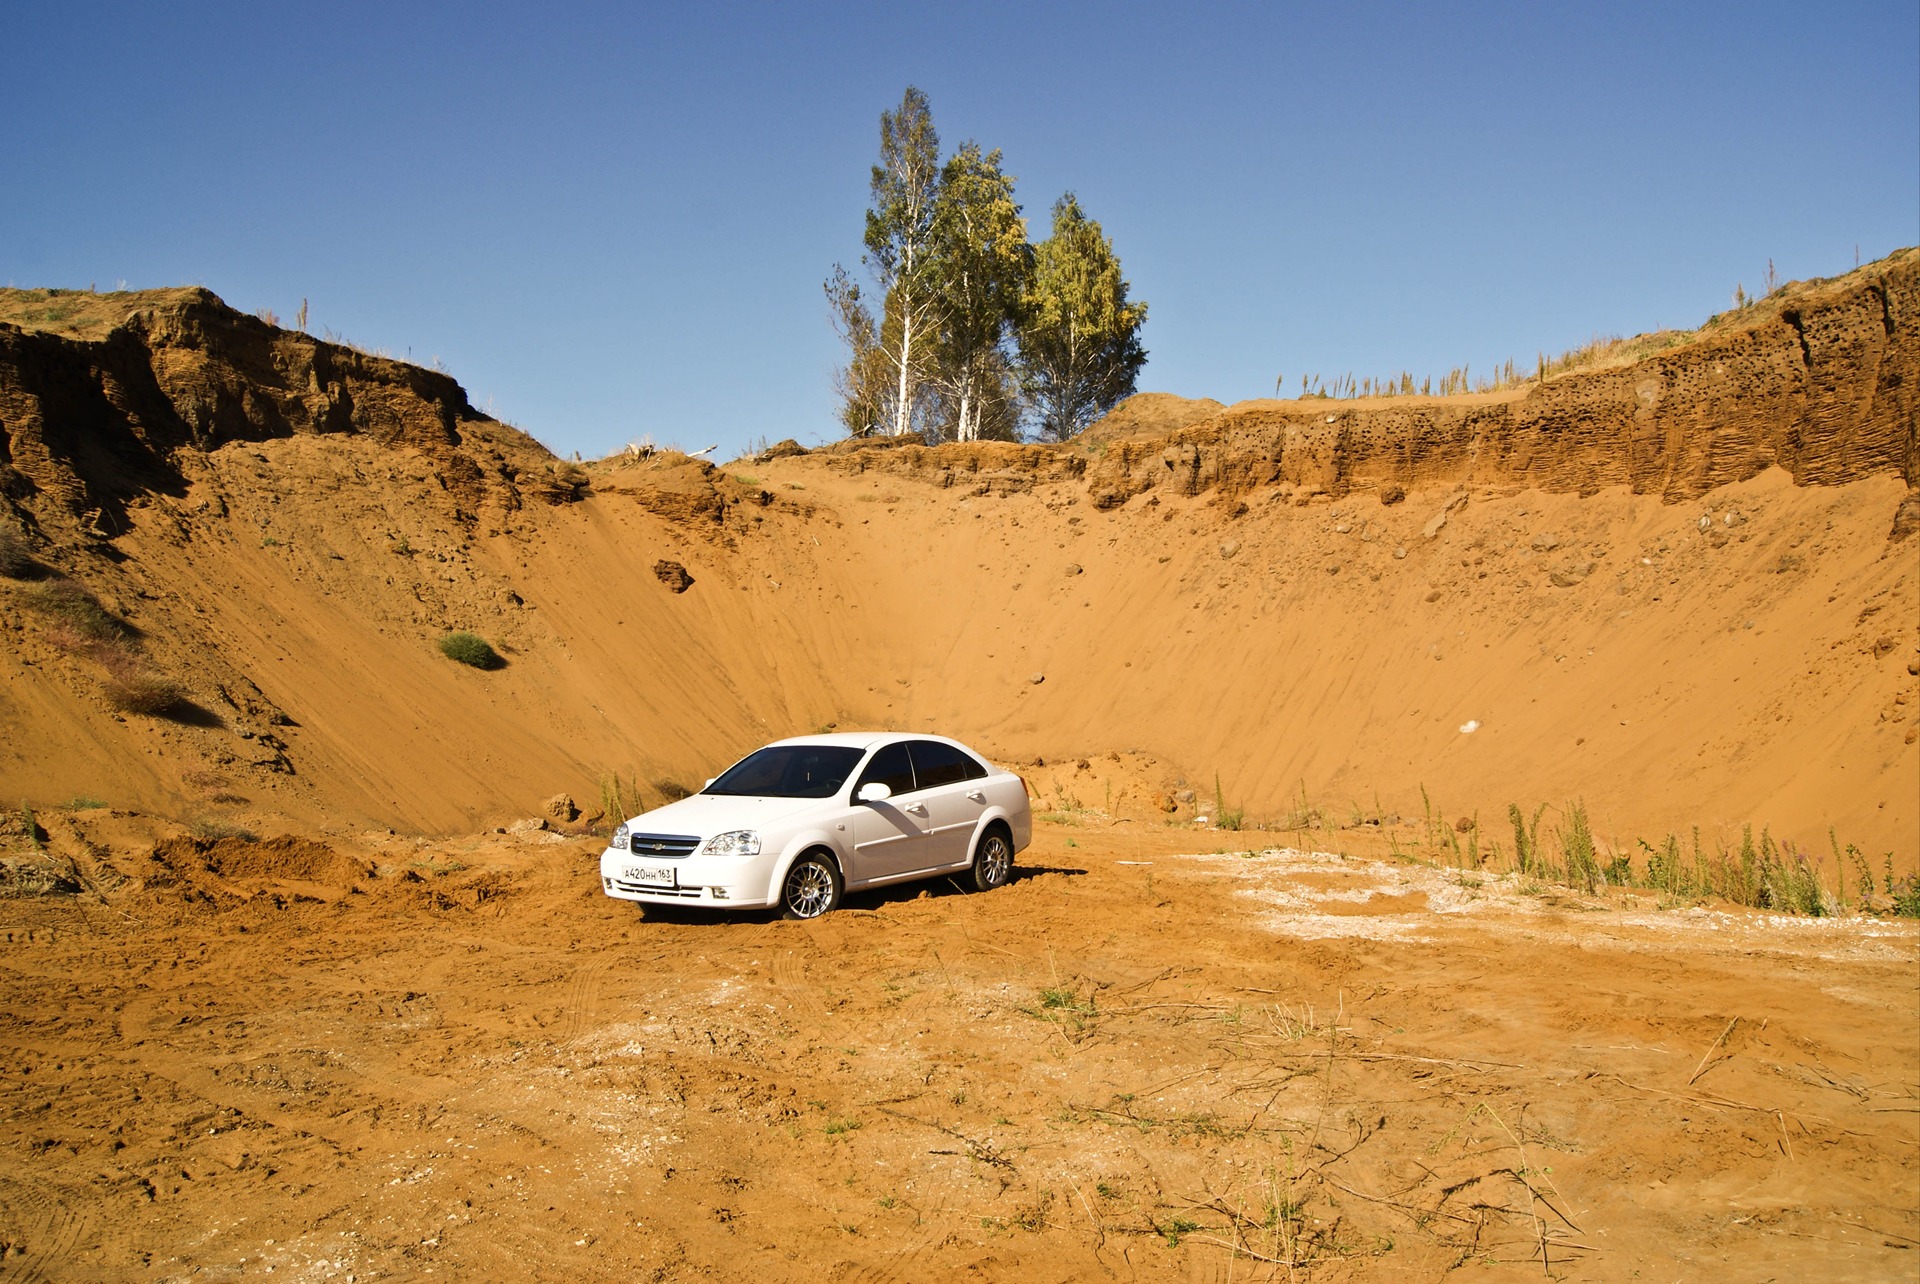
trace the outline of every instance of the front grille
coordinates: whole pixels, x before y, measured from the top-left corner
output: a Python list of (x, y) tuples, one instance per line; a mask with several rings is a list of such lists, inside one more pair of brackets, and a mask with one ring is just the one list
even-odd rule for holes
[(696, 836), (633, 833), (629, 836), (628, 849), (634, 855), (653, 859), (670, 860), (679, 860), (691, 855), (702, 841)]

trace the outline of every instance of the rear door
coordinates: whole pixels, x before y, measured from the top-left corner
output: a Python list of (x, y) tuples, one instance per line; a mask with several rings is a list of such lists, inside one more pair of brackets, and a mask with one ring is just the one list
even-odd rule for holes
[(925, 811), (927, 865), (934, 867), (962, 865), (971, 858), (971, 838), (988, 803), (981, 784), (987, 774), (985, 767), (959, 748), (939, 741), (916, 740), (909, 743), (916, 779), (915, 799)]
[[(915, 776), (906, 741), (898, 741), (880, 748), (861, 771), (853, 790), (854, 862), (848, 873), (850, 882), (861, 883), (912, 872), (935, 864), (928, 852), (927, 810), (915, 793)], [(869, 782), (886, 783), (894, 796), (882, 802), (859, 803), (859, 789)]]

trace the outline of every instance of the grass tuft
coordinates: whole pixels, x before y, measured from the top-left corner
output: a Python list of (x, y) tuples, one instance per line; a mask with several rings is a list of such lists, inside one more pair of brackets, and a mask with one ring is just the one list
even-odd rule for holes
[(130, 631), (124, 622), (109, 613), (89, 590), (72, 580), (57, 578), (32, 586), (21, 597), (27, 607), (57, 624), (78, 643), (116, 641), (127, 637)]
[(438, 643), (440, 651), (448, 658), (460, 663), (483, 670), (493, 670), (504, 666), (504, 661), (487, 641), (472, 632), (458, 631), (445, 635)]
[(176, 709), (186, 700), (186, 691), (179, 682), (147, 668), (137, 657), (129, 657), (132, 662), (118, 669), (110, 669), (102, 689), (109, 702), (120, 711), (149, 716), (164, 715)]
[(1245, 807), (1229, 808), (1225, 802), (1219, 773), (1216, 770), (1214, 822), (1217, 828), (1232, 831), (1239, 831), (1245, 827)]
[(21, 534), (9, 527), (0, 526), (0, 575), (16, 579), (29, 578), (40, 570), (39, 564), (34, 558), (25, 539)]

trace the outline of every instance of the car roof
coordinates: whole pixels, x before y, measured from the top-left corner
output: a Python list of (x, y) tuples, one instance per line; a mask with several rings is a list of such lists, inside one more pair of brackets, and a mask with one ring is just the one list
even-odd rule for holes
[(864, 731), (860, 732), (840, 732), (794, 737), (771, 742), (772, 745), (822, 745), (851, 747), (865, 750), (881, 744), (896, 741), (927, 739), (960, 745), (949, 738), (929, 733)]

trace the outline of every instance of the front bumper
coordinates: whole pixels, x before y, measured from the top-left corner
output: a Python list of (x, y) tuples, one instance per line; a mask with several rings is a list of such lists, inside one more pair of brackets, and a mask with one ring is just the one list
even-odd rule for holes
[(659, 905), (701, 905), (719, 908), (766, 908), (775, 902), (769, 898), (769, 877), (763, 857), (745, 858), (690, 856), (676, 860), (650, 859), (625, 850), (609, 847), (603, 851), (600, 870), (604, 894), (614, 898)]

